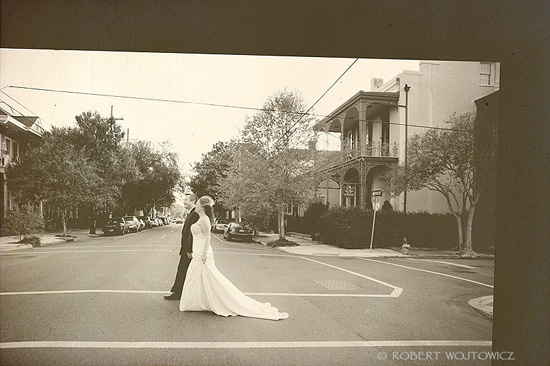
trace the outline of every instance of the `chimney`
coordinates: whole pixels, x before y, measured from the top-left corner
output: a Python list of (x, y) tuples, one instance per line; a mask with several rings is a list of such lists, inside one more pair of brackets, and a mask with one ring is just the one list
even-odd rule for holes
[(379, 89), (383, 84), (383, 79), (381, 78), (372, 78), (371, 81), (371, 91), (375, 91)]

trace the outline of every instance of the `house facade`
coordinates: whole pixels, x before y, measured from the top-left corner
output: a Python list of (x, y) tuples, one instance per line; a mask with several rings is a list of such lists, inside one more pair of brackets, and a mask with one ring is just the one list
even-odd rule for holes
[(360, 91), (337, 108), (327, 117), (317, 123), (314, 128), (320, 135), (325, 133), (340, 136), (340, 154), (331, 160), (317, 164), (317, 196), (331, 205), (373, 207), (372, 192), (377, 191), (379, 204), (387, 200), (395, 210), (441, 212), (448, 212), (446, 200), (438, 193), (427, 190), (403, 193), (398, 197), (391, 196), (387, 177), (393, 175), (398, 166), (405, 163), (406, 143), (411, 136), (425, 132), (427, 128), (446, 127), (446, 122), (453, 113), (476, 112), (475, 101), (499, 89), (500, 63), (488, 62), (422, 61), (419, 65), (419, 71), (404, 71), (385, 83), (380, 79), (372, 78), (370, 92)]
[(11, 161), (18, 159), (18, 157), (26, 153), (27, 148), (30, 141), (42, 138), (44, 130), (40, 123), (39, 117), (33, 116), (23, 116), (16, 113), (7, 105), (4, 102), (0, 108), (0, 142), (1, 146), (0, 165), (0, 221), (3, 221), (8, 211), (16, 208), (16, 202), (10, 197), (5, 176), (6, 168)]

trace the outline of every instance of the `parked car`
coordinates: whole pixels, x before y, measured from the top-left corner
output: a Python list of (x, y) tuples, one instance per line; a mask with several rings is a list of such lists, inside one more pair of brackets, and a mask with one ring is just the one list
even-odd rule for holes
[(140, 225), (140, 231), (144, 230), (145, 228), (145, 223), (142, 219), (138, 218), (138, 221)]
[(220, 232), (224, 232), (231, 220), (227, 219), (219, 218), (221, 219), (215, 219), (213, 224), (212, 227), (212, 231), (215, 233)]
[(183, 218), (178, 217), (177, 219), (176, 217), (175, 223), (178, 224), (183, 224), (184, 222)]
[(125, 233), (129, 232), (129, 227), (123, 217), (115, 217), (110, 219), (109, 219), (102, 228), (104, 235), (116, 234), (120, 234), (124, 235)]
[(146, 216), (140, 216), (139, 219), (143, 221), (144, 225), (144, 229), (149, 229), (153, 226), (150, 218)]
[(132, 231), (137, 232), (141, 231), (141, 226), (137, 217), (133, 216), (123, 216), (124, 220), (128, 223), (129, 230)]
[(163, 224), (162, 220), (158, 219), (160, 218), (155, 218), (154, 221), (155, 222), (157, 227), (159, 226), (163, 226)]
[(169, 225), (169, 223), (170, 223), (168, 219), (169, 218), (163, 217), (158, 218), (162, 221), (163, 225)]
[(233, 239), (239, 239), (244, 240), (248, 242), (252, 242), (253, 231), (247, 223), (230, 222), (224, 231), (224, 238), (230, 241)]

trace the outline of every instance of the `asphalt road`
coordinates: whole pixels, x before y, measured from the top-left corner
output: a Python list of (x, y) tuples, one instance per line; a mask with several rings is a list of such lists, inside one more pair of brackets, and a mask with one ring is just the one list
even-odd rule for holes
[(273, 321), (239, 317), (224, 318), (205, 312), (179, 312), (177, 301), (163, 300), (172, 285), (178, 260), (181, 225), (171, 225), (122, 236), (91, 238), (77, 242), (0, 253), (0, 365), (417, 365), (490, 365), (490, 357), (507, 357), (511, 356), (490, 354), (492, 322), (468, 305), (469, 299), (493, 294), (493, 262), (489, 260), (455, 260), (435, 261), (404, 259), (367, 259), (293, 255), (252, 243), (225, 242), (218, 233), (212, 241), (217, 266), (240, 290), (261, 301), (269, 302), (290, 315), (289, 320)]

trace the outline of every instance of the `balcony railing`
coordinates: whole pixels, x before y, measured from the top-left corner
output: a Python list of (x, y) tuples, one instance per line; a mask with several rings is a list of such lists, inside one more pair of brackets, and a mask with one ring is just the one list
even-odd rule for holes
[(352, 149), (343, 149), (344, 156), (344, 160), (349, 160), (353, 159), (357, 157), (398, 157), (398, 146), (396, 142), (390, 143), (373, 142), (366, 145), (363, 145), (358, 148)]

